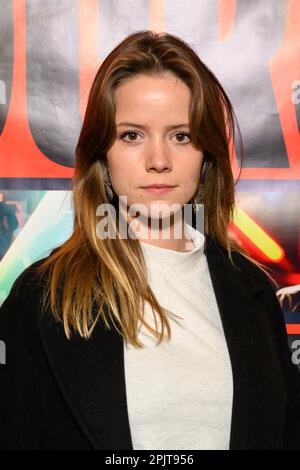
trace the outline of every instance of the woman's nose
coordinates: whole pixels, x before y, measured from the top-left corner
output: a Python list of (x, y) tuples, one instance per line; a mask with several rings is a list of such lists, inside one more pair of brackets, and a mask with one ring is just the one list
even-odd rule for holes
[(157, 139), (156, 141), (151, 143), (147, 149), (146, 166), (147, 171), (153, 170), (153, 169), (160, 172), (166, 170), (171, 170), (172, 166), (170, 151), (167, 147), (166, 143), (161, 140), (163, 139)]

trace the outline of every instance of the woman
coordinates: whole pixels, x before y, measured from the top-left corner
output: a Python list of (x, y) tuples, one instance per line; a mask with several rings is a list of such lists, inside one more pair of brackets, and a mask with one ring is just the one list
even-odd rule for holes
[[(234, 208), (235, 196), (229, 149), (234, 143), (235, 120), (230, 101), (217, 79), (185, 42), (173, 35), (139, 31), (129, 36), (110, 53), (99, 69), (92, 86), (82, 129), (77, 147), (74, 180), (74, 229), (70, 238), (47, 257), (34, 263), (18, 277), (1, 309), (0, 335), (7, 347), (7, 364), (1, 368), (1, 415), (0, 448), (66, 449), (269, 449), (300, 448), (300, 376), (297, 366), (292, 363), (282, 312), (267, 272), (228, 237), (228, 227)], [(195, 228), (195, 219), (204, 202), (204, 234)], [(185, 204), (193, 207), (192, 224), (179, 217)], [(153, 186), (162, 184), (170, 186), (164, 189)]]

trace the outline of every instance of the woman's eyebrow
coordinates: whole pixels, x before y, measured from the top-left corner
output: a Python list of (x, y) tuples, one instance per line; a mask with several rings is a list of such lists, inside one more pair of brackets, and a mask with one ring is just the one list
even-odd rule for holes
[[(122, 122), (117, 124), (117, 127), (126, 126), (131, 127), (135, 127), (148, 130), (149, 128), (150, 127), (146, 125), (142, 125), (135, 123), (126, 122)], [(185, 123), (181, 124), (177, 124), (165, 127), (168, 129), (173, 129), (180, 128), (184, 127), (189, 128), (189, 124)]]

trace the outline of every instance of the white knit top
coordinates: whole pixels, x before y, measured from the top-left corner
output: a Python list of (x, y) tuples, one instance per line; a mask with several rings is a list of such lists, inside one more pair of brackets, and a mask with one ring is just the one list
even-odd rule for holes
[[(133, 449), (165, 450), (229, 449), (233, 390), (233, 384), (231, 364), (204, 250), (204, 235), (189, 225), (187, 227), (193, 239), (194, 248), (186, 252), (180, 252), (151, 245), (145, 242), (141, 243), (147, 266), (149, 282), (161, 306), (182, 317), (182, 319), (170, 320), (172, 336), (170, 341), (164, 342), (157, 346), (156, 341), (150, 332), (143, 326), (139, 333), (139, 339), (147, 346), (143, 349), (136, 349), (130, 344), (124, 344), (124, 361), (128, 412)], [(151, 307), (146, 303), (145, 315), (149, 323), (155, 329), (155, 323)]]

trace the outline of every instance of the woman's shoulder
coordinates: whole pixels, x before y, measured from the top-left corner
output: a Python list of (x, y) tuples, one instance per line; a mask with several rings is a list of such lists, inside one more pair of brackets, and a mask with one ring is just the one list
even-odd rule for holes
[(13, 283), (7, 296), (4, 301), (0, 306), (0, 324), (3, 328), (3, 322), (10, 321), (9, 319), (13, 319), (16, 323), (19, 321), (23, 322), (30, 321), (30, 317), (34, 318), (40, 310), (42, 303), (43, 295), (44, 291), (42, 278), (37, 269), (48, 256), (45, 257), (34, 262), (24, 269), (17, 277)]
[(276, 282), (273, 275), (272, 270), (266, 266), (262, 265), (256, 264), (255, 260), (249, 258), (242, 253), (235, 250), (232, 255), (233, 260), (235, 264), (235, 268), (236, 272), (238, 272), (240, 276), (244, 278), (245, 282), (249, 284), (249, 288), (254, 292), (257, 293), (262, 290), (266, 290), (275, 294), (277, 289)]
[(42, 287), (41, 277), (39, 273), (37, 268), (48, 258), (48, 256), (34, 262), (25, 268), (17, 277), (11, 287), (9, 294), (13, 293), (16, 297), (21, 298), (26, 298), (29, 293), (33, 293), (38, 294)]
[[(213, 237), (208, 237), (208, 243), (209, 251), (213, 251), (215, 256), (220, 257), (222, 264), (227, 265), (229, 268), (228, 275), (231, 271), (234, 277), (238, 277), (239, 281), (246, 285), (244, 286), (251, 291), (266, 290), (276, 292), (276, 284), (274, 281), (271, 270), (265, 266), (263, 268), (253, 259), (244, 254), (236, 248), (231, 251), (232, 262), (230, 259), (228, 251)], [(270, 274), (266, 273), (270, 270)]]

